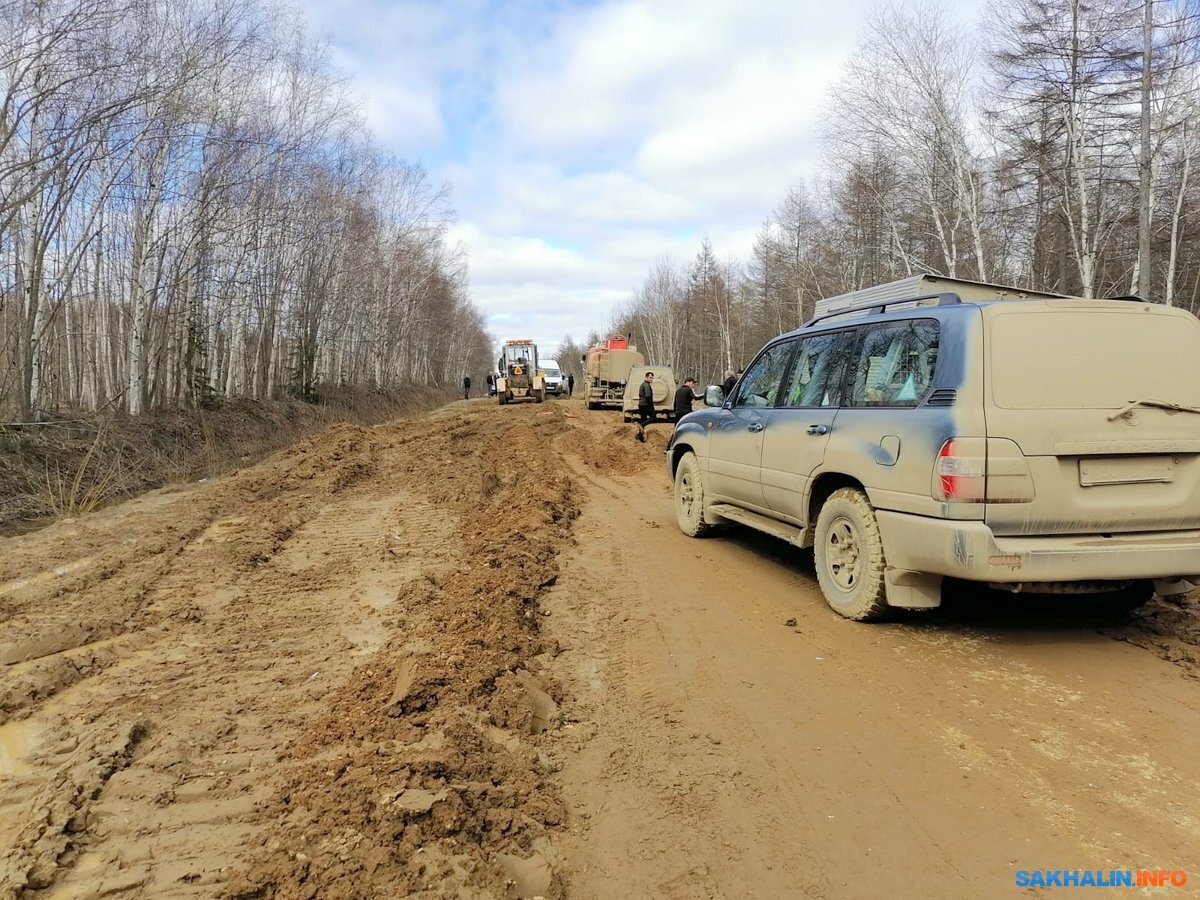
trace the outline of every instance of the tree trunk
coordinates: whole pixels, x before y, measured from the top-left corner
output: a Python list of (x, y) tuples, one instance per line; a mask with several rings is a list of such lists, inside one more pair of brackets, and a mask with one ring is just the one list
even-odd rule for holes
[(1141, 142), (1139, 164), (1139, 175), (1140, 179), (1139, 236), (1137, 263), (1137, 285), (1136, 294), (1144, 299), (1151, 299), (1151, 201), (1152, 179), (1151, 128), (1151, 72), (1153, 37), (1153, 0), (1144, 0), (1141, 88)]

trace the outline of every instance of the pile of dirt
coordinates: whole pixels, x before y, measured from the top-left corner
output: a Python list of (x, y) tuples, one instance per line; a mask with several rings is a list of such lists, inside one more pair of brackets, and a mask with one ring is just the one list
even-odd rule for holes
[(1192, 678), (1200, 678), (1200, 592), (1164, 598), (1157, 598), (1131, 615), (1129, 624), (1118, 629), (1106, 630), (1111, 636), (1151, 651), (1161, 658), (1172, 663)]
[(406, 449), (400, 464), (436, 506), (458, 517), (459, 562), (449, 573), (421, 578), (406, 585), (396, 605), (407, 611), (402, 635), (375, 654), (328, 700), (325, 711), (283, 755), (286, 773), (260, 817), (274, 824), (261, 836), (252, 860), (230, 884), (230, 894), (241, 897), (474, 896), (561, 896), (552, 832), (565, 815), (538, 735), (558, 724), (559, 685), (543, 673), (558, 647), (542, 639), (537, 598), (557, 577), (556, 555), (577, 512), (571, 481), (558, 471), (545, 447), (562, 425), (522, 410), (500, 419), (469, 415), (441, 433), (399, 436), (393, 449)]
[(557, 579), (557, 551), (571, 543), (570, 524), (577, 513), (573, 484), (549, 446), (566, 428), (560, 418), (459, 404), (428, 417), (374, 428), (340, 424), (258, 465), (199, 486), (159, 493), (8, 541), (0, 562), (0, 718), (38, 735), (38, 748), (0, 799), (0, 896), (43, 887), (88, 896), (124, 891), (287, 897), (562, 895), (554, 835), (566, 813), (550, 774), (562, 687), (545, 673), (559, 646), (541, 636), (538, 597)]
[(50, 518), (84, 513), (169, 483), (215, 476), (232, 468), (253, 463), (269, 453), (339, 421), (371, 424), (431, 409), (452, 399), (444, 389), (420, 386), (401, 390), (329, 390), (313, 404), (291, 399), (263, 402), (242, 399), (228, 401), (213, 409), (160, 411), (135, 419), (120, 415), (69, 415), (34, 425), (0, 425), (0, 534), (21, 533), (46, 522)]
[[(656, 465), (662, 465), (663, 455), (671, 430), (671, 425), (652, 425), (645, 430), (645, 442), (637, 441), (638, 427), (634, 424), (614, 423), (597, 428), (591, 419), (576, 421), (559, 440), (557, 447), (563, 453), (576, 456), (595, 472), (608, 475), (636, 475)], [(593, 412), (586, 415), (593, 417), (603, 414)]]

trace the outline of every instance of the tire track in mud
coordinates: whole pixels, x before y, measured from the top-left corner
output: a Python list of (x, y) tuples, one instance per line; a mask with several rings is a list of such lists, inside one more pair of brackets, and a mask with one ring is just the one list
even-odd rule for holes
[[(213, 561), (214, 571), (244, 573), (265, 562), (325, 499), (334, 496), (369, 475), (371, 463), (364, 430), (348, 426), (333, 428), (322, 437), (326, 455), (309, 452), (314, 444), (305, 441), (270, 461), (136, 517), (129, 534), (115, 527), (91, 564), (52, 580), (35, 580), (5, 596), (0, 633), (0, 715), (21, 716), (25, 708), (48, 699), (62, 689), (94, 675), (123, 656), (122, 647), (137, 647), (162, 618), (162, 606), (153, 604), (156, 587), (171, 583), (174, 572), (181, 567), (185, 582), (194, 568), (184, 554), (229, 529), (237, 539), (226, 542), (227, 553)], [(9, 545), (29, 544), (29, 551), (10, 555), (10, 565), (26, 556), (45, 564), (47, 547), (70, 546), (71, 529), (55, 526), (26, 540), (10, 539)], [(230, 509), (250, 510), (245, 515), (230, 517)], [(130, 641), (113, 641), (131, 632), (136, 636)], [(109, 510), (103, 518), (112, 519), (117, 511)]]
[[(0, 726), (37, 734), (37, 752), (17, 771), (6, 773), (0, 820), (14, 825), (0, 836), (0, 897), (53, 885), (55, 897), (89, 896), (119, 890), (155, 896), (212, 895), (257, 827), (254, 804), (270, 796), (264, 781), (275, 769), (280, 740), (304, 727), (320, 709), (331, 682), (348, 677), (359, 655), (379, 646), (400, 584), (414, 576), (413, 565), (391, 551), (406, 546), (409, 532), (427, 570), (436, 573), (445, 563), (426, 537), (449, 534), (453, 524), (392, 479), (374, 478), (385, 442), (377, 432), (346, 426), (292, 449), (274, 461), (202, 491), (181, 511), (188, 539), (176, 545), (178, 521), (151, 521), (151, 533), (170, 532), (171, 561), (147, 566), (128, 549), (142, 544), (141, 535), (113, 553), (118, 571), (145, 569), (135, 599), (124, 594), (128, 584), (94, 569), (83, 584), (54, 584), (49, 598), (25, 597), (21, 622), (5, 621), (8, 630), (28, 623), (48, 630), (60, 617), (49, 601), (66, 602), (83, 623), (82, 636), (90, 640), (107, 629), (118, 637), (102, 641), (103, 661), (41, 686), (41, 691), (12, 690), (30, 671), (0, 670), (7, 693), (31, 719)], [(118, 720), (131, 719), (129, 751), (104, 779), (76, 776)], [(46, 786), (78, 783), (87, 788), (66, 792), (67, 807), (46, 806)], [(75, 660), (87, 647), (75, 647), (47, 658)], [(46, 666), (46, 657), (23, 665)]]
[(328, 699), (326, 709), (284, 753), (289, 783), (264, 806), (263, 815), (276, 824), (265, 832), (250, 862), (230, 884), (231, 895), (285, 897), (450, 896), (507, 897), (514, 888), (527, 895), (560, 896), (553, 829), (563, 821), (563, 808), (555, 787), (546, 780), (549, 763), (538, 736), (558, 721), (557, 686), (538, 677), (557, 648), (541, 639), (537, 600), (557, 576), (556, 553), (576, 512), (572, 486), (547, 449), (561, 423), (539, 420), (529, 409), (472, 415), (425, 442), (418, 453), (402, 462), (441, 511), (457, 516), (455, 564), (443, 574), (424, 573), (404, 589), (397, 604), (412, 612), (389, 642)]

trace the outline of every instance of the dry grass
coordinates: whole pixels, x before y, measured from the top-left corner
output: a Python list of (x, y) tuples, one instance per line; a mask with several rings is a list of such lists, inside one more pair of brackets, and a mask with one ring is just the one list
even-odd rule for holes
[(317, 405), (290, 399), (266, 403), (238, 400), (209, 411), (169, 411), (133, 420), (122, 416), (88, 416), (77, 413), (36, 427), (0, 425), (0, 534), (26, 531), (54, 518), (77, 515), (169, 483), (214, 476), (256, 462), (264, 456), (340, 420), (371, 424), (427, 410), (453, 399), (448, 392), (420, 386), (402, 391), (331, 391)]
[(64, 472), (64, 463), (55, 459), (52, 472), (48, 460), (45, 476), (45, 497), (54, 517), (71, 516), (89, 512), (103, 505), (119, 493), (124, 474), (120, 447), (110, 459), (102, 456), (107, 423), (102, 421), (96, 430), (96, 434), (81, 460), (73, 464), (68, 463)]

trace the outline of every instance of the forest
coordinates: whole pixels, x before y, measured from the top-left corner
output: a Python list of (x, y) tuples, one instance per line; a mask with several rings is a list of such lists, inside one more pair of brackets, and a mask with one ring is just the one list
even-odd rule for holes
[[(749, 362), (765, 341), (808, 320), (818, 299), (924, 272), (1090, 297), (1131, 295), (1200, 312), (1200, 5), (1194, 0), (994, 0), (975, 27), (956, 26), (952, 9), (936, 3), (878, 6), (823, 108), (821, 174), (789, 189), (763, 223), (747, 259), (723, 257), (706, 237), (687, 265), (665, 257), (656, 260), (631, 298), (604, 327), (631, 335), (650, 360), (711, 382)], [(558, 355), (563, 362), (579, 360), (579, 345), (568, 335)]]
[(257, 0), (0, 0), (0, 354), (0, 414), (27, 422), (63, 410), (115, 410), (136, 416), (155, 409), (194, 408), (229, 398), (313, 397), (323, 385), (387, 387), (409, 384), (456, 384), (464, 372), (485, 369), (491, 351), (482, 316), (469, 300), (465, 254), (445, 240), (453, 213), (445, 187), (433, 182), (420, 165), (392, 158), (375, 144), (355, 99), (324, 46), (298, 26), (296, 10)]

